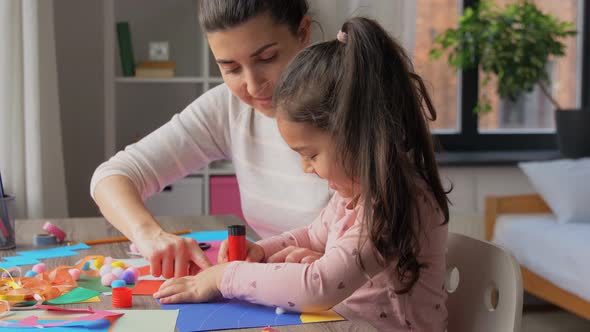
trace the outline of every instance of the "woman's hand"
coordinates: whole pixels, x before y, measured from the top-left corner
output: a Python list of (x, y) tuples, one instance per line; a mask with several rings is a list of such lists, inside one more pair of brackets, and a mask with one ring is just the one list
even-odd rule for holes
[[(265, 254), (263, 248), (255, 243), (247, 241), (247, 255), (246, 262), (261, 262), (264, 258)], [(224, 263), (228, 262), (228, 242), (229, 241), (225, 240), (221, 243), (218, 255), (218, 263)]]
[(151, 274), (155, 277), (164, 276), (165, 278), (182, 277), (192, 274), (196, 274), (198, 268), (205, 269), (212, 265), (195, 240), (189, 238), (185, 238), (165, 232), (161, 230), (151, 232), (145, 231), (137, 235), (134, 242), (142, 256), (150, 262), (151, 270)]
[(211, 301), (220, 297), (221, 293), (219, 289), (227, 264), (220, 264), (202, 271), (194, 276), (188, 276), (180, 278), (176, 278), (165, 281), (157, 292), (153, 294), (154, 298), (159, 299), (161, 303), (165, 304), (174, 303), (195, 303)]
[(289, 246), (279, 251), (266, 259), (267, 263), (280, 263), (284, 262), (295, 263), (300, 263), (309, 264), (317, 260), (323, 256), (323, 253), (314, 251), (310, 249), (293, 246)]

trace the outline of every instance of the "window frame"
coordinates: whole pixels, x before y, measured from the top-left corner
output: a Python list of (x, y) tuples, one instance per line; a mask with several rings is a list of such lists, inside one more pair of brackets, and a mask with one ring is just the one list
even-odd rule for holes
[[(496, 133), (479, 133), (478, 128), (478, 116), (472, 111), (477, 103), (479, 88), (479, 77), (478, 68), (466, 70), (458, 73), (461, 84), (458, 90), (459, 106), (457, 110), (460, 116), (459, 125), (459, 132), (450, 133), (443, 131), (432, 131), (436, 138), (439, 152), (505, 151), (557, 150), (556, 132), (545, 132), (533, 133), (525, 131), (521, 133), (504, 133), (500, 131)], [(590, 58), (590, 2), (582, 0), (582, 21), (578, 29), (578, 33), (582, 33), (582, 49), (580, 62), (581, 68), (581, 90), (580, 107), (586, 111), (590, 111), (590, 61), (583, 61)], [(477, 6), (480, 0), (462, 0), (462, 9)]]

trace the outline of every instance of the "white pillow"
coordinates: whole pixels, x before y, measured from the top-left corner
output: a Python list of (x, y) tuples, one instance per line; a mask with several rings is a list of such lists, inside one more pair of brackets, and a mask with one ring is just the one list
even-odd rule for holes
[(590, 158), (582, 158), (580, 159), (565, 159), (553, 161), (535, 162), (525, 162), (519, 163), (519, 166), (528, 177), (535, 188), (555, 214), (559, 223), (590, 223)]

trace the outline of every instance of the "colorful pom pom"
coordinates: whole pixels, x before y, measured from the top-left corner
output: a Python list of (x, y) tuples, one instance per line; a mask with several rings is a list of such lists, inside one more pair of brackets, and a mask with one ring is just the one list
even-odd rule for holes
[(101, 277), (101, 284), (104, 286), (111, 286), (112, 281), (116, 279), (116, 278), (112, 273), (108, 273)]
[(115, 267), (117, 268), (113, 268), (111, 273), (117, 277), (118, 278), (119, 278), (124, 270), (120, 267)]
[(81, 272), (79, 269), (73, 268), (74, 269), (69, 269), (68, 272), (72, 277), (75, 281), (79, 280)]
[(133, 272), (128, 270), (126, 270), (121, 274), (120, 278), (126, 282), (126, 284), (135, 284), (136, 278)]
[(108, 273), (111, 273), (113, 269), (112, 266), (106, 264), (106, 263), (100, 268), (99, 273), (102, 277), (103, 276)]
[(114, 268), (118, 268), (116, 267), (123, 268), (125, 267), (125, 264), (123, 262), (119, 261), (114, 261), (116, 262), (112, 262), (111, 265)]
[(27, 271), (25, 274), (25, 277), (33, 277), (37, 275), (38, 273), (34, 271), (30, 270), (31, 271)]
[(93, 265), (97, 270), (101, 268), (103, 265), (105, 258), (102, 256), (98, 256), (94, 261)]
[(38, 263), (32, 267), (32, 271), (36, 272), (37, 274), (42, 273), (44, 272), (46, 267), (44, 263)]
[(126, 285), (125, 281), (123, 280), (117, 279), (112, 281), (111, 286), (112, 288), (125, 287)]
[(86, 261), (83, 265), (83, 266), (81, 270), (86, 271), (90, 270), (90, 262)]

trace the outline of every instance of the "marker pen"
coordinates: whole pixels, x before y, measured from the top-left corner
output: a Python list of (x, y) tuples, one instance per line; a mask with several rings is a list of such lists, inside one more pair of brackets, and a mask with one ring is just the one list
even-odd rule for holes
[(247, 256), (246, 231), (245, 225), (233, 225), (228, 227), (228, 261), (245, 260)]

